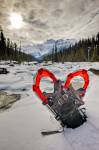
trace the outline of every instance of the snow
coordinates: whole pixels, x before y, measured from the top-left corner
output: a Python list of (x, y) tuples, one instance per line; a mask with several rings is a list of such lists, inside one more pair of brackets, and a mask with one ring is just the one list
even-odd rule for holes
[[(54, 149), (61, 150), (99, 150), (99, 108), (98, 110), (99, 104), (99, 77), (88, 71), (90, 78), (90, 83), (85, 96), (84, 99), (87, 110), (88, 121), (81, 126), (75, 129), (65, 129), (64, 133), (57, 134), (43, 137), (40, 132), (40, 131), (44, 129), (52, 130), (60, 128), (59, 123), (55, 120), (53, 116), (45, 106), (43, 106), (40, 100), (32, 90), (33, 79), (35, 74), (39, 68), (43, 67), (48, 69), (54, 73), (56, 77), (61, 79), (62, 81), (66, 81), (66, 76), (71, 72), (77, 70), (81, 68), (86, 69), (93, 68), (99, 69), (99, 63), (65, 63), (63, 64), (59, 63), (55, 63), (52, 65), (46, 66), (43, 64), (29, 65), (31, 66), (25, 65), (16, 65), (13, 67), (6, 65), (2, 66), (7, 68), (10, 73), (6, 75), (0, 75), (0, 89), (5, 89), (6, 92), (11, 93), (17, 93), (21, 94), (21, 100), (17, 102), (9, 109), (0, 113), (0, 150), (56, 150)], [(46, 80), (42, 80), (42, 87), (47, 90), (52, 88), (50, 84), (50, 80), (44, 79)], [(75, 82), (79, 82), (76, 79)]]

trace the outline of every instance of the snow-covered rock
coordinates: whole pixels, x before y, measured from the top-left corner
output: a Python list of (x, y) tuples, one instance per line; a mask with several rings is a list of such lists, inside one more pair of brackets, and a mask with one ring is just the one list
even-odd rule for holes
[(18, 94), (12, 94), (10, 95), (5, 92), (2, 92), (1, 90), (0, 95), (0, 109), (6, 109), (11, 107), (13, 103), (14, 103), (20, 99), (20, 95)]

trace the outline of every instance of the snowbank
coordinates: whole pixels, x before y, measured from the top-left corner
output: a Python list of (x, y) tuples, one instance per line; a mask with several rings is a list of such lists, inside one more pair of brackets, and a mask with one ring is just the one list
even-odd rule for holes
[[(87, 113), (88, 117), (88, 121), (85, 123), (80, 127), (73, 130), (74, 129), (65, 129), (64, 133), (52, 135), (44, 137), (41, 136), (40, 131), (43, 129), (50, 129), (52, 130), (60, 127), (59, 123), (54, 120), (53, 115), (48, 111), (44, 105), (43, 107), (38, 97), (32, 92), (32, 88), (31, 88), (33, 81), (33, 77), (36, 72), (40, 67), (44, 67), (54, 72), (56, 76), (64, 81), (66, 80), (66, 78), (67, 74), (73, 71), (81, 68), (88, 69), (94, 66), (97, 70), (99, 66), (99, 63), (67, 63), (63, 64), (59, 63), (59, 64), (55, 63), (55, 64), (48, 66), (44, 66), (41, 64), (36, 65), (32, 66), (28, 66), (20, 65), (20, 67), (16, 65), (15, 67), (8, 67), (9, 71), (10, 69), (10, 74), (9, 74), (5, 76), (0, 76), (0, 85), (8, 87), (5, 91), (12, 93), (20, 93), (22, 96), (21, 100), (14, 104), (13, 107), (2, 113), (0, 113), (0, 150), (53, 150), (57, 149), (58, 150), (98, 150), (99, 148), (99, 108), (98, 110), (99, 102), (99, 77), (89, 72), (90, 78), (90, 84), (86, 94), (84, 100), (86, 103)], [(48, 86), (49, 84), (46, 85), (44, 80), (41, 86)], [(20, 73), (16, 73), (19, 71), (24, 71)], [(27, 90), (22, 90), (24, 88)]]

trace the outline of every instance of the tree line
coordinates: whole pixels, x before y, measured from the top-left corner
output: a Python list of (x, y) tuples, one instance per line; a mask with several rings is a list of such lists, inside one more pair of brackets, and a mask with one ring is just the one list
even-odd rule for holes
[(31, 55), (27, 54), (26, 55), (23, 51), (22, 53), (21, 47), (21, 43), (19, 47), (18, 47), (16, 43), (14, 43), (9, 39), (11, 38), (5, 38), (2, 28), (0, 31), (0, 60), (8, 60), (13, 61), (11, 60), (16, 61), (19, 63), (21, 63), (23, 61), (32, 61), (33, 59), (33, 57)]
[(82, 39), (75, 43), (76, 44), (72, 46), (72, 45), (68, 48), (63, 48), (62, 51), (58, 51), (56, 43), (52, 50), (52, 53), (44, 57), (44, 60), (47, 61), (51, 60), (53, 62), (63, 62), (61, 63), (68, 62), (81, 62), (85, 61), (85, 62), (89, 61), (93, 62), (95, 61), (99, 61), (99, 33), (95, 36), (90, 37), (92, 38)]

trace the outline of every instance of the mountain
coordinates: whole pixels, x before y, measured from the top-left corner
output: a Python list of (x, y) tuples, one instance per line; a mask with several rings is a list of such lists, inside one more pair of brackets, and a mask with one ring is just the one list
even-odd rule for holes
[(41, 44), (36, 44), (23, 46), (22, 49), (25, 53), (31, 54), (33, 56), (37, 59), (40, 59), (44, 56), (48, 54), (52, 53), (52, 49), (56, 46), (58, 51), (65, 49), (63, 48), (68, 48), (70, 46), (75, 44), (76, 40), (74, 39), (65, 39), (67, 40), (60, 39), (58, 40), (50, 39), (45, 42)]

